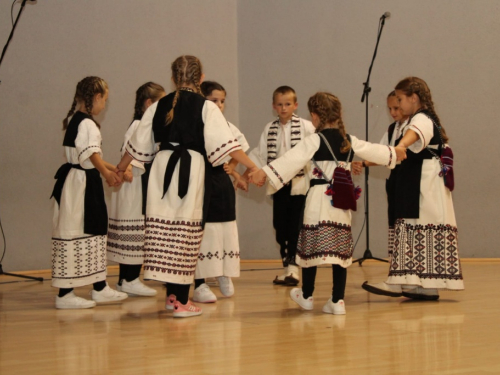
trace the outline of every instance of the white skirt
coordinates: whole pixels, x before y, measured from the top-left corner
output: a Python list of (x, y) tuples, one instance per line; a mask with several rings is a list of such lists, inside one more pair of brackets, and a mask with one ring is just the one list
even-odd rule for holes
[(240, 256), (238, 234), (236, 221), (229, 222), (213, 223), (206, 223), (204, 235), (202, 240), (195, 273), (195, 279), (199, 279), (223, 276), (230, 277), (240, 277)]
[(444, 185), (443, 177), (439, 177), (440, 165), (436, 159), (423, 160), (420, 194), (419, 219), (402, 218), (396, 221), (394, 229), (394, 239), (392, 256), (390, 258), (390, 269), (387, 284), (414, 285), (430, 288), (458, 290), (464, 289), (462, 271), (458, 251), (458, 234), (451, 193)]
[(296, 261), (299, 266), (307, 268), (324, 264), (338, 264), (345, 268), (352, 264), (352, 260), (353, 246), (351, 228), (351, 211), (334, 208), (330, 202), (331, 198), (325, 194), (328, 185), (315, 185), (310, 188), (307, 195), (303, 222), (299, 236)]

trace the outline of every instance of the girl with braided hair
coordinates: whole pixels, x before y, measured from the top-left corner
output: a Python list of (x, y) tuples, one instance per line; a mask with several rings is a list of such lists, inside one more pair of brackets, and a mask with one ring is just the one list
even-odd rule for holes
[[(122, 182), (116, 171), (116, 167), (102, 160), (100, 125), (94, 119), (105, 107), (108, 96), (108, 88), (106, 82), (98, 77), (86, 77), (78, 83), (71, 110), (63, 121), (63, 129), (65, 133), (63, 145), (67, 162), (58, 170), (55, 177), (57, 180), (52, 195), (55, 199), (54, 207), (52, 241), (52, 286), (60, 288), (55, 304), (57, 309), (93, 308), (97, 303), (124, 300), (128, 295), (109, 288), (106, 282), (106, 243), (108, 220), (101, 175), (105, 178), (109, 186), (117, 186)], [(93, 283), (92, 301), (74, 295), (73, 288)]]
[[(142, 296), (153, 296), (157, 294), (156, 290), (147, 286), (141, 282), (139, 278), (144, 258), (144, 227), (145, 195), (147, 188), (147, 181), (151, 164), (145, 164), (133, 159), (123, 177), (126, 183), (114, 189), (111, 195), (111, 204), (108, 233), (107, 252), (107, 259), (119, 263), (119, 280), (117, 286), (117, 290), (125, 292), (131, 295)], [(121, 157), (125, 152), (125, 145), (137, 128), (144, 113), (148, 107), (166, 95), (165, 90), (161, 85), (151, 82), (147, 82), (138, 88), (136, 92), (135, 109), (133, 119), (125, 134), (124, 141), (121, 151)]]
[(395, 89), (403, 114), (409, 116), (408, 122), (404, 125), (398, 145), (408, 148), (408, 157), (388, 180), (389, 224), (394, 226), (395, 233), (387, 282), (375, 283), (364, 282), (363, 288), (372, 293), (394, 297), (404, 296), (409, 298), (421, 300), (437, 300), (439, 296), (438, 289), (464, 290), (462, 271), (458, 251), (457, 228), (452, 199), (453, 177), (448, 165), (444, 164), (442, 158), (451, 154), (446, 133), (435, 111), (431, 93), (425, 81), (416, 77), (408, 77), (399, 82)]
[(292, 288), (290, 295), (293, 301), (306, 310), (313, 310), (313, 295), (317, 266), (324, 264), (332, 264), (333, 280), (332, 296), (323, 307), (323, 313), (345, 315), (344, 295), (346, 282), (346, 269), (352, 262), (353, 247), (351, 229), (351, 212), (356, 210), (355, 191), (349, 172), (354, 154), (365, 159), (392, 169), (396, 164), (396, 160), (406, 157), (404, 148), (373, 144), (360, 140), (353, 136), (347, 135), (341, 113), (341, 103), (337, 97), (327, 92), (318, 92), (309, 99), (308, 106), (316, 133), (305, 138), (292, 149), (257, 172), (250, 175), (252, 181), (260, 182), (267, 176), (271, 185), (276, 189), (282, 188), (303, 167), (309, 184), (299, 237), (296, 260), (297, 264), (302, 267), (302, 288)]
[(172, 80), (177, 89), (150, 106), (145, 112), (137, 129), (125, 146), (125, 153), (117, 168), (122, 176), (133, 159), (146, 163), (152, 163), (148, 186), (145, 223), (144, 266), (144, 278), (167, 283), (167, 295), (166, 308), (173, 311), (173, 317), (187, 317), (200, 315), (203, 311), (189, 301), (189, 288), (193, 281), (209, 203), (211, 198), (210, 181), (212, 166), (222, 165), (230, 156), (254, 171), (258, 168), (245, 154), (217, 105), (206, 99), (202, 94), (200, 87), (204, 77), (200, 60), (193, 56), (186, 55), (178, 57), (172, 64)]

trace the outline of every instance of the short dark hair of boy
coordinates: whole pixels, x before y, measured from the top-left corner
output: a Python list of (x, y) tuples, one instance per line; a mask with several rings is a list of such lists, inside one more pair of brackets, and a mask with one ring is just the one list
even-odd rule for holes
[(225, 89), (222, 85), (217, 82), (213, 81), (204, 81), (201, 85), (201, 90), (203, 94), (205, 97), (210, 95), (214, 90), (216, 90), (224, 92), (224, 94), (227, 94)]
[(395, 97), (397, 96), (395, 90), (392, 91), (388, 94), (387, 99), (390, 97)]
[(291, 94), (289, 93), (293, 94), (294, 102), (297, 102), (297, 98), (295, 90), (289, 86), (279, 86), (273, 93), (273, 103), (275, 103), (275, 98), (276, 100), (277, 95), (282, 94), (280, 95)]

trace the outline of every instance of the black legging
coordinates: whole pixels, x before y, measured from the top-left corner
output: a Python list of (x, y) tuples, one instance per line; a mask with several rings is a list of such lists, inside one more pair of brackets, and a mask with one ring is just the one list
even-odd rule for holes
[(176, 296), (176, 300), (180, 302), (180, 303), (184, 305), (187, 304), (189, 296), (190, 284), (180, 284), (166, 283), (166, 295), (168, 296), (172, 294)]
[[(97, 291), (102, 291), (106, 286), (106, 281), (104, 280), (102, 281), (100, 281), (93, 284), (93, 289)], [(63, 297), (69, 293), (73, 291), (73, 288), (60, 288), (59, 291), (58, 297)]]
[[(339, 265), (335, 264), (332, 267), (333, 280), (332, 297), (332, 302), (337, 303), (339, 300), (344, 298), (346, 284), (347, 270)], [(306, 299), (313, 295), (316, 275), (317, 271), (317, 267), (315, 265), (314, 267), (302, 268), (302, 287), (303, 297)]]
[(121, 264), (120, 262), (119, 267), (119, 285), (121, 285), (123, 279), (124, 281), (130, 282), (138, 278), (140, 274), (142, 266), (142, 264), (131, 265), (127, 264)]

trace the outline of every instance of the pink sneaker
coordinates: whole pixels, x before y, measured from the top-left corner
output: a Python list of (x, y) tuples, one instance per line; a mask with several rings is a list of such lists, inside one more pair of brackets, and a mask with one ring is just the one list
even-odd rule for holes
[(165, 306), (166, 310), (174, 310), (174, 305), (176, 301), (176, 296), (172, 294), (168, 296), (167, 295), (166, 302)]
[(202, 314), (202, 309), (196, 306), (190, 301), (188, 299), (188, 302), (184, 305), (179, 302), (180, 301), (175, 301), (174, 306), (173, 318), (174, 317), (186, 317), (197, 316)]

